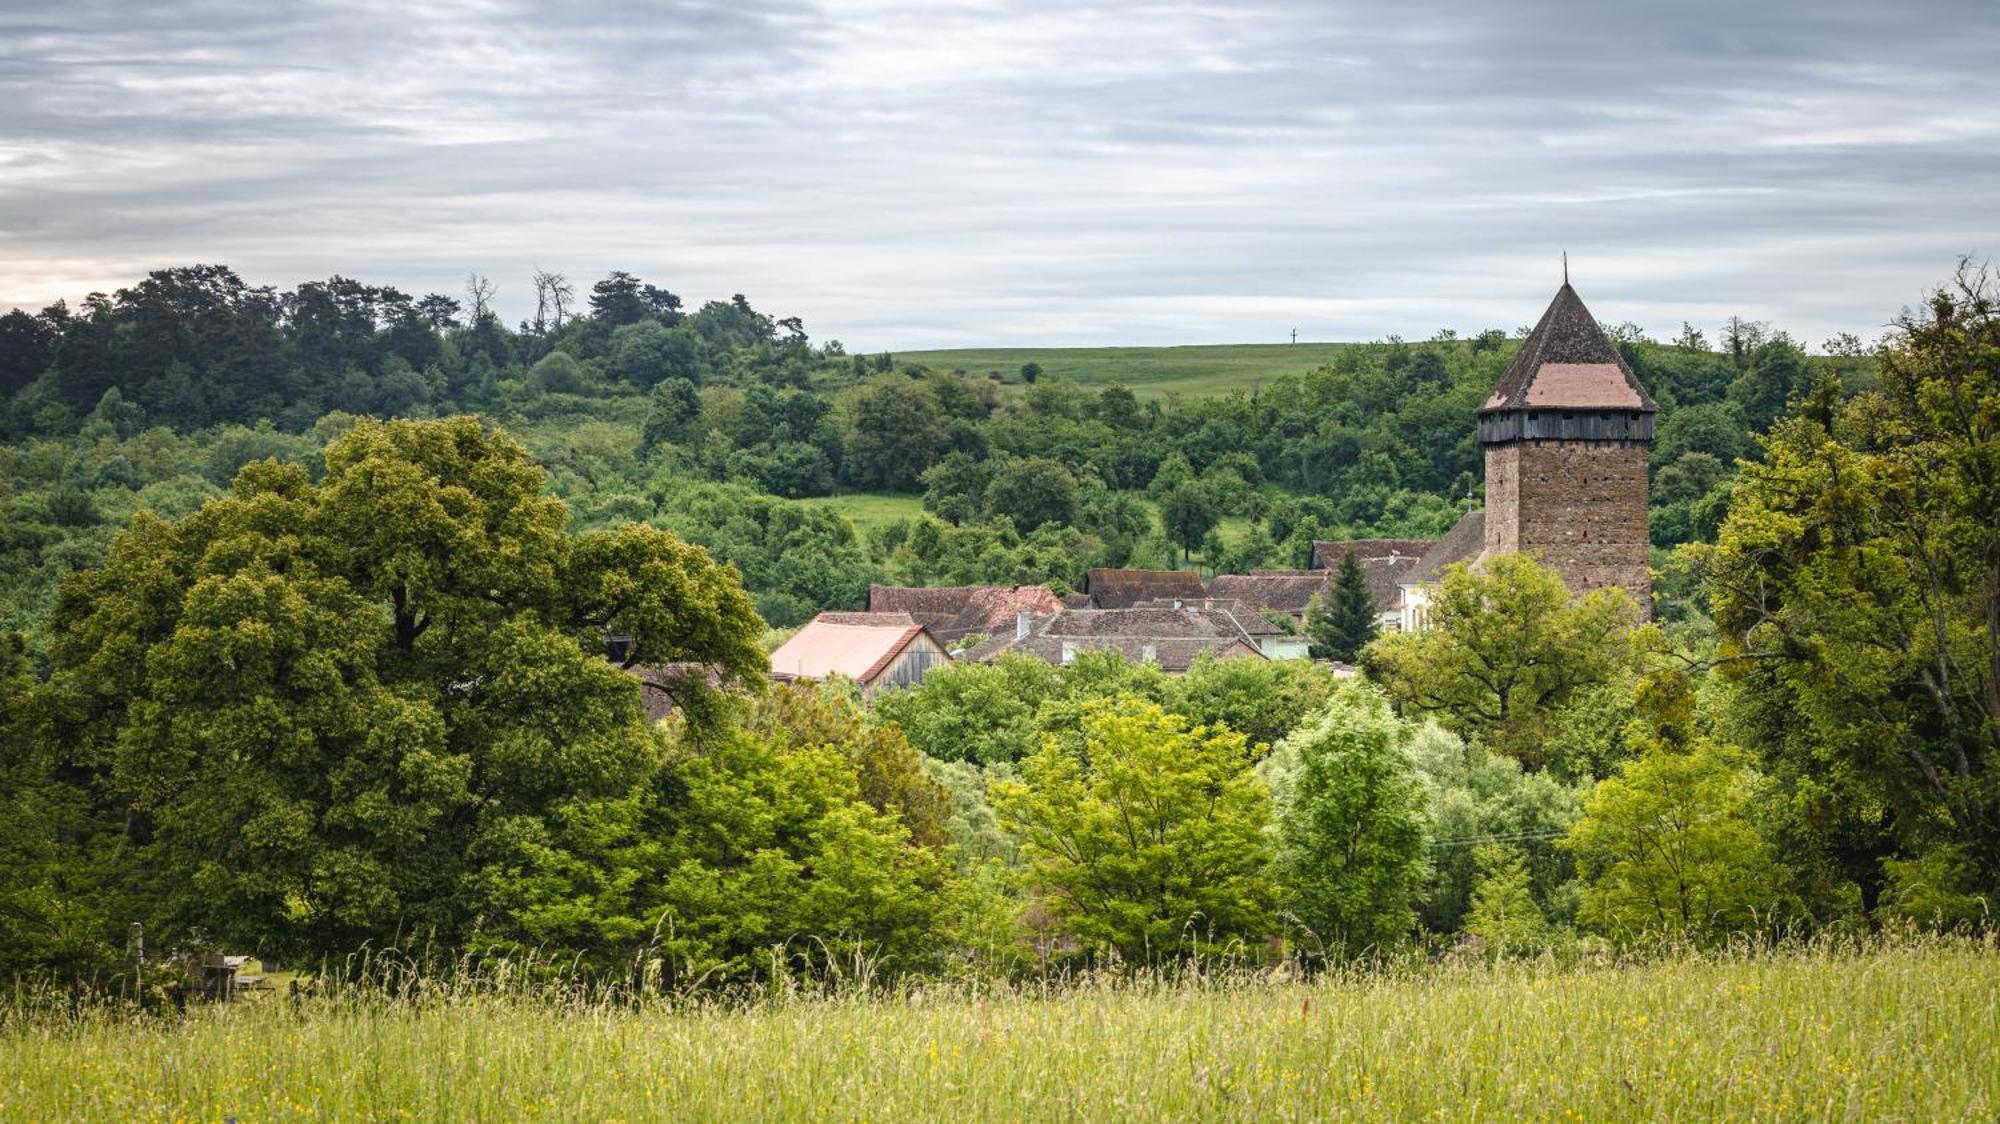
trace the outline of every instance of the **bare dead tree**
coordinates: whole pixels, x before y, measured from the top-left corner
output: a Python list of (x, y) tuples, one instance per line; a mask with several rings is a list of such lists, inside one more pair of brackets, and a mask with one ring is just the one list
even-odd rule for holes
[(574, 299), (574, 289), (563, 274), (538, 269), (532, 274), (536, 295), (536, 312), (532, 327), (538, 336), (561, 331), (568, 317), (568, 310)]
[(497, 291), (493, 283), (485, 276), (474, 271), (467, 274), (466, 288), (470, 309), (469, 323), (476, 325), (490, 314), (492, 301)]

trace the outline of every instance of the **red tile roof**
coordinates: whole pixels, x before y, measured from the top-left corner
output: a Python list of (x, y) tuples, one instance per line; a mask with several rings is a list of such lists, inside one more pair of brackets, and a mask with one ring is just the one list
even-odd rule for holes
[(950, 644), (974, 632), (989, 636), (1015, 630), (1019, 613), (1026, 612), (1034, 619), (1059, 611), (1063, 603), (1045, 586), (900, 587), (876, 585), (870, 587), (868, 603), (871, 611), (902, 611), (927, 627), (941, 643)]

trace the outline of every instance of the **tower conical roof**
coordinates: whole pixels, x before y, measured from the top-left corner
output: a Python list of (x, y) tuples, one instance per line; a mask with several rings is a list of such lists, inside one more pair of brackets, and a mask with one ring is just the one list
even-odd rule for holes
[(1655, 412), (1657, 408), (1628, 365), (1566, 280), (1479, 412), (1484, 413), (1518, 409), (1613, 409)]

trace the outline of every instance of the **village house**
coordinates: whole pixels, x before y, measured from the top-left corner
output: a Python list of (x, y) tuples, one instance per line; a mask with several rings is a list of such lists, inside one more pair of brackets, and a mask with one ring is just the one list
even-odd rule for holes
[(867, 605), (870, 613), (904, 612), (926, 627), (936, 640), (950, 649), (969, 637), (984, 639), (1014, 630), (1022, 612), (1036, 619), (1062, 610), (1063, 602), (1044, 585), (927, 587), (870, 586)]
[(1331, 576), (1328, 570), (1265, 570), (1243, 575), (1218, 573), (1210, 583), (1208, 593), (1211, 598), (1236, 600), (1259, 611), (1279, 614), (1291, 618), (1295, 626), (1300, 626), (1313, 599), (1327, 590)]
[(856, 681), (867, 695), (885, 687), (915, 686), (933, 668), (951, 663), (951, 656), (932, 634), (909, 613), (821, 612), (770, 655), (770, 674), (776, 681), (821, 680), (837, 674)]
[(1056, 665), (1066, 665), (1085, 651), (1117, 651), (1133, 662), (1150, 662), (1171, 673), (1185, 672), (1199, 657), (1267, 659), (1256, 640), (1230, 611), (1184, 607), (1162, 607), (1066, 610), (1041, 620), (1021, 621), (1016, 632), (992, 639), (965, 654), (967, 660), (988, 661), (1010, 651), (1031, 655)]
[(1076, 607), (1099, 609), (1128, 609), (1141, 602), (1167, 598), (1199, 600), (1208, 593), (1196, 571), (1096, 568), (1087, 572), (1084, 590), (1085, 604)]
[(1395, 631), (1403, 625), (1401, 582), (1439, 540), (1432, 539), (1360, 539), (1336, 542), (1314, 541), (1312, 556), (1312, 569), (1328, 572), (1337, 571), (1344, 557), (1350, 554), (1354, 556), (1364, 576), (1382, 631)]
[[(1140, 603), (1133, 608), (1174, 609), (1187, 608), (1207, 612), (1223, 612), (1229, 614), (1256, 644), (1261, 654), (1270, 659), (1308, 658), (1309, 645), (1299, 626), (1277, 623), (1265, 614), (1258, 605), (1236, 598), (1210, 596), (1194, 601), (1163, 598)], [(1219, 576), (1215, 581), (1220, 582), (1225, 578)]]
[(1406, 631), (1418, 631), (1430, 627), (1431, 596), (1444, 569), (1452, 564), (1475, 561), (1479, 556), (1484, 544), (1484, 510), (1473, 510), (1462, 516), (1447, 534), (1437, 542), (1399, 582), (1400, 627)]

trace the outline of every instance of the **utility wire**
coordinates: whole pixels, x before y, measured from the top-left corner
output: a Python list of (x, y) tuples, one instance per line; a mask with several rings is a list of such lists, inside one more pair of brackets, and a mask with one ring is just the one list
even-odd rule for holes
[(1435, 841), (1430, 844), (1433, 849), (1503, 842), (1513, 842), (1556, 838), (1567, 834), (1567, 831), (1553, 831), (1490, 835)]

